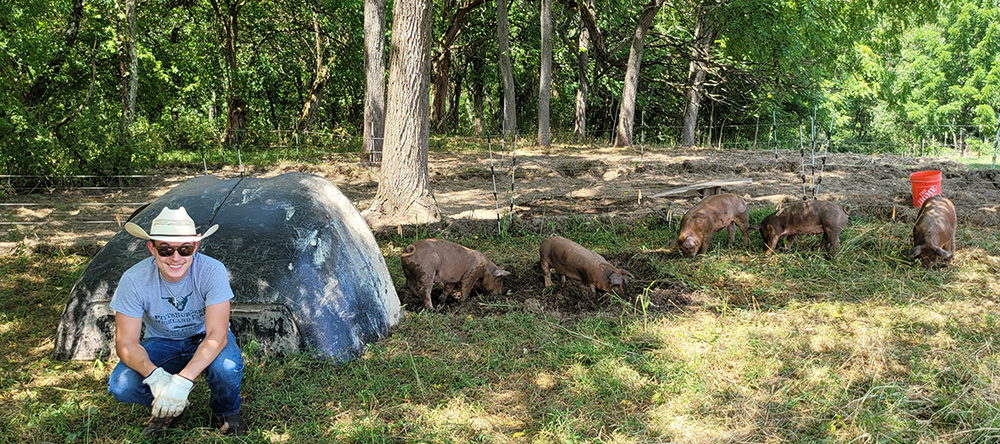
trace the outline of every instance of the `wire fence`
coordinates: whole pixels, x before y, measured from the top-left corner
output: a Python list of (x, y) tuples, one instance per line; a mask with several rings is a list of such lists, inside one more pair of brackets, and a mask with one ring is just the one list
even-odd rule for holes
[[(680, 183), (656, 183), (656, 178), (685, 176), (686, 161), (667, 161), (663, 158), (687, 153), (672, 143), (649, 142), (618, 150), (608, 150), (606, 144), (593, 144), (594, 150), (571, 146), (554, 148), (550, 154), (519, 137), (490, 136), (472, 139), (474, 148), (432, 145), (429, 169), (449, 179), (463, 179), (478, 200), (458, 207), (473, 209), (480, 219), (495, 219), (497, 232), (507, 230), (515, 218), (549, 219), (577, 215), (587, 216), (664, 211), (666, 221), (680, 217), (684, 209), (695, 202), (690, 194), (674, 198), (651, 198), (654, 193)], [(7, 190), (0, 202), (0, 223), (7, 231), (8, 242), (34, 230), (86, 231), (96, 229), (118, 229), (136, 209), (156, 199), (169, 186), (206, 171), (209, 156), (216, 165), (224, 154), (230, 161), (228, 170), (214, 174), (248, 175), (239, 148), (225, 153), (210, 150), (202, 154), (203, 171), (184, 170), (176, 173), (113, 176), (75, 175), (57, 177), (0, 175), (0, 187)], [(876, 177), (924, 168), (920, 154), (969, 161), (979, 154), (971, 150), (964, 153), (952, 145), (925, 145), (923, 150), (911, 150), (886, 162), (881, 155), (847, 155), (830, 151), (831, 144), (811, 140), (753, 150), (751, 142), (728, 143), (724, 136), (721, 143), (707, 146), (712, 152), (732, 155), (731, 161), (710, 167), (701, 175), (742, 176), (756, 168), (774, 174), (784, 194), (810, 198), (821, 197), (834, 190), (844, 174), (855, 173), (860, 177)], [(330, 150), (324, 160), (326, 164), (365, 165), (369, 170), (369, 181), (376, 181), (383, 154), (372, 143), (359, 153)], [(892, 219), (912, 214), (912, 207), (903, 203), (861, 199), (851, 204), (863, 214)], [(278, 158), (296, 159), (306, 150), (315, 151), (325, 144), (307, 145), (301, 135), (297, 143), (293, 132), (279, 133), (288, 143), (267, 147)], [(1000, 191), (1000, 174), (985, 174), (976, 180), (980, 195)], [(579, 188), (590, 183), (597, 190), (589, 194), (567, 192), (565, 187), (537, 187), (540, 178)], [(309, 137), (340, 137), (344, 135), (316, 133)], [(353, 195), (356, 205), (372, 196)], [(618, 181), (625, 185), (613, 187), (599, 185)], [(988, 166), (988, 159), (979, 159), (980, 166)], [(876, 188), (885, 186), (882, 182), (871, 184)], [(746, 164), (752, 156), (758, 163)]]

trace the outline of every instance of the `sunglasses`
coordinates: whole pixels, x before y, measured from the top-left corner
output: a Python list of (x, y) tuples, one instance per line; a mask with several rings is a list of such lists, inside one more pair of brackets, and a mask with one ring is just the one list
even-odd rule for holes
[(181, 256), (185, 257), (190, 256), (194, 253), (195, 246), (191, 245), (183, 245), (179, 247), (175, 248), (171, 246), (167, 245), (156, 245), (155, 248), (159, 256), (164, 257), (169, 257), (173, 255), (175, 251)]

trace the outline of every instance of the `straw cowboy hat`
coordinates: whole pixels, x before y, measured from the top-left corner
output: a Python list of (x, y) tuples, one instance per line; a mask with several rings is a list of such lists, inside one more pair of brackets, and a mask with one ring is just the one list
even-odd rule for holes
[(132, 235), (141, 239), (171, 242), (198, 242), (214, 233), (218, 228), (218, 224), (211, 226), (204, 234), (198, 235), (194, 222), (183, 207), (174, 210), (164, 207), (158, 216), (152, 221), (149, 234), (135, 223), (129, 222), (125, 224), (126, 231)]

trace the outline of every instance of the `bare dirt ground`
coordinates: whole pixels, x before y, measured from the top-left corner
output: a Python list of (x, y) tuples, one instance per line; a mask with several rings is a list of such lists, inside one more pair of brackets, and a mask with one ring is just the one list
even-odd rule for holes
[[(544, 234), (566, 217), (611, 217), (626, 221), (650, 215), (678, 218), (701, 197), (696, 191), (667, 197), (651, 197), (674, 188), (721, 179), (751, 179), (751, 183), (722, 189), (744, 196), (751, 210), (770, 208), (813, 195), (845, 205), (851, 215), (880, 220), (914, 221), (917, 211), (912, 205), (909, 173), (935, 169), (943, 172), (943, 194), (955, 201), (960, 223), (972, 226), (997, 226), (1000, 221), (1000, 170), (971, 168), (947, 158), (913, 158), (890, 155), (823, 154), (814, 161), (810, 153), (791, 152), (718, 150), (709, 149), (645, 151), (609, 149), (531, 149), (494, 154), (493, 163), (486, 153), (457, 152), (453, 153), (432, 152), (429, 168), (432, 191), (452, 234), (496, 231), (497, 213), (508, 214), (512, 195), (515, 218), (523, 230)], [(89, 187), (76, 187), (54, 190), (20, 190), (21, 194), (6, 197), (0, 206), (0, 218), (7, 236), (0, 238), (0, 255), (17, 248), (65, 249), (93, 256), (116, 232), (134, 210), (160, 196), (178, 183), (202, 173), (198, 168), (166, 168), (146, 177)], [(335, 183), (360, 211), (367, 208), (377, 189), (377, 171), (349, 161), (334, 161), (320, 165), (285, 164), (275, 167), (248, 170), (250, 176), (267, 177), (294, 170), (317, 174)], [(540, 273), (536, 268), (511, 271), (532, 277), (521, 282), (507, 282), (520, 296), (513, 302), (528, 310), (589, 311), (603, 304), (583, 296), (583, 289), (569, 286), (543, 307), (531, 295), (541, 293)], [(681, 284), (661, 286), (654, 295), (656, 304), (666, 306), (690, 303), (686, 289)], [(238, 170), (226, 167), (212, 173), (222, 177), (238, 177)], [(608, 258), (615, 264), (642, 268), (626, 258)], [(632, 270), (641, 281), (645, 270)]]

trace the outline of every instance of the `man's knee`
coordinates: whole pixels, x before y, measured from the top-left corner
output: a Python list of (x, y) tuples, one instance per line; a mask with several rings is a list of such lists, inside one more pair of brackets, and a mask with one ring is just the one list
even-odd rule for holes
[(143, 384), (141, 375), (134, 371), (128, 368), (122, 368), (116, 367), (109, 379), (109, 385), (108, 390), (114, 397), (117, 401), (128, 403), (137, 403), (141, 404), (149, 402), (146, 398), (150, 397), (148, 390)]
[(225, 348), (208, 367), (206, 377), (228, 385), (238, 385), (242, 379), (244, 366), (241, 353), (238, 347), (233, 346)]

